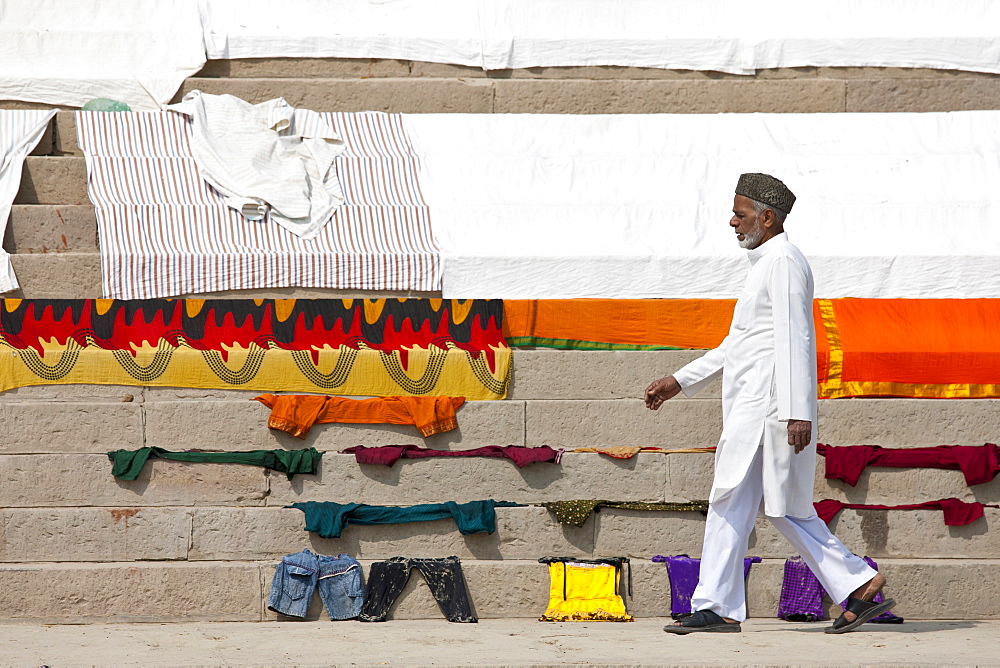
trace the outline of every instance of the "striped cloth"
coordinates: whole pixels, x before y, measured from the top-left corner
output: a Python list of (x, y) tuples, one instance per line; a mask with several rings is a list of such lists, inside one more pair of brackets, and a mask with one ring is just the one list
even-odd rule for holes
[[(0, 110), (0, 239), (4, 237), (11, 210), (11, 206), (19, 190), (24, 160), (39, 142), (57, 110)], [(0, 247), (0, 293), (10, 291), (19, 287), (8, 253)]]
[(189, 120), (173, 112), (77, 112), (78, 138), (87, 160), (89, 196), (95, 205), (101, 249), (104, 297), (127, 299), (140, 299), (229, 290), (292, 287), (344, 288), (374, 290), (439, 290), (441, 286), (439, 251), (432, 236), (428, 212), (417, 179), (417, 160), (397, 114), (369, 113), (321, 113), (347, 145), (335, 162), (346, 201), (314, 240), (304, 241), (269, 220), (249, 221), (227, 206), (222, 196), (202, 180), (191, 152)]

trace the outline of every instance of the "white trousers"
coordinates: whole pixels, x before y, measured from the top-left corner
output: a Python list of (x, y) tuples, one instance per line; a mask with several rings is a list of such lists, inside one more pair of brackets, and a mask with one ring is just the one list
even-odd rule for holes
[[(709, 506), (698, 583), (691, 600), (692, 612), (708, 608), (723, 617), (741, 621), (746, 619), (746, 599), (743, 560), (747, 553), (749, 537), (763, 503), (762, 465), (764, 447), (759, 447), (744, 481)], [(847, 598), (849, 594), (873, 578), (876, 573), (863, 559), (850, 552), (829, 530), (824, 522), (815, 514), (809, 518), (779, 517), (766, 516), (799, 553), (831, 597), (838, 603)]]

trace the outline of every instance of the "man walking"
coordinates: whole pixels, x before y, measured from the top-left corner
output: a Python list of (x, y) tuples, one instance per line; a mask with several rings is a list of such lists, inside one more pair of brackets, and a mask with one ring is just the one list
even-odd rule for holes
[(787, 238), (782, 227), (796, 197), (780, 180), (765, 174), (742, 174), (737, 184), (731, 225), (741, 247), (747, 249), (751, 265), (745, 287), (738, 299), (729, 333), (720, 346), (667, 377), (653, 382), (645, 391), (646, 406), (654, 411), (680, 392), (691, 397), (722, 374), (723, 382), (723, 431), (718, 445), (698, 583), (692, 598), (692, 614), (663, 630), (674, 633), (711, 632), (738, 632), (746, 614), (743, 560), (758, 511), (762, 508), (765, 515), (802, 556), (828, 593), (837, 601), (848, 598), (848, 608), (826, 632), (845, 633), (896, 605), (891, 599), (878, 604), (871, 601), (884, 585), (886, 579), (841, 545), (815, 513), (813, 499), (817, 405), (816, 350), (812, 312), (813, 278), (806, 258)]

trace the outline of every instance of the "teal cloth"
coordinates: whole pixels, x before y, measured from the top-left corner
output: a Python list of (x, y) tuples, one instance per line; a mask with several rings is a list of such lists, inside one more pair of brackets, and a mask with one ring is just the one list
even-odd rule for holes
[(379, 506), (354, 503), (342, 504), (331, 502), (309, 502), (295, 503), (285, 507), (297, 508), (305, 513), (305, 530), (316, 533), (325, 538), (338, 538), (348, 524), (371, 525), (419, 522), (453, 518), (462, 534), (487, 533), (492, 534), (495, 530), (495, 507), (519, 507), (523, 504), (500, 501), (490, 499), (459, 504), (452, 502), (401, 507), (397, 506)]
[(313, 448), (298, 450), (262, 450), (235, 452), (175, 452), (156, 447), (146, 447), (135, 450), (120, 450), (108, 452), (109, 459), (113, 462), (112, 476), (124, 480), (136, 480), (147, 460), (151, 458), (160, 458), (188, 462), (231, 463), (258, 466), (285, 473), (290, 481), (297, 473), (314, 474), (323, 453)]

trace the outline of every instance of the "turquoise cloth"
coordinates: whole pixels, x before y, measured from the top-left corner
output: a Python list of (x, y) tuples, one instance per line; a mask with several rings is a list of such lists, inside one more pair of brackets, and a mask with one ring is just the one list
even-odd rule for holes
[(354, 503), (342, 504), (331, 502), (305, 502), (292, 504), (286, 507), (297, 508), (305, 513), (305, 530), (316, 533), (325, 538), (338, 538), (348, 524), (371, 525), (419, 522), (453, 518), (462, 534), (487, 533), (492, 534), (495, 530), (495, 507), (515, 507), (523, 504), (491, 500), (490, 499), (459, 504), (452, 502), (401, 507), (397, 506), (378, 506)]
[(252, 465), (286, 473), (289, 480), (297, 473), (314, 474), (323, 453), (313, 448), (298, 450), (266, 450), (227, 452), (175, 452), (156, 447), (146, 447), (134, 451), (120, 450), (109, 452), (108, 456), (113, 463), (112, 476), (124, 480), (136, 480), (147, 460), (151, 458), (160, 458), (188, 462), (229, 463)]

